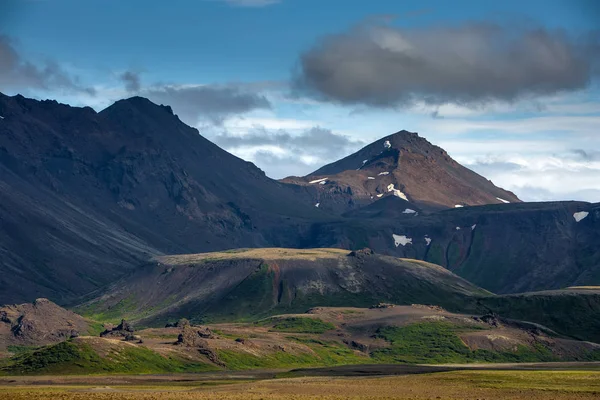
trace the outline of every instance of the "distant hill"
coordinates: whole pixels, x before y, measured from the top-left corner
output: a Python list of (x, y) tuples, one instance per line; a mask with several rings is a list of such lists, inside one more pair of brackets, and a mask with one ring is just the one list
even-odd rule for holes
[(252, 319), (284, 312), (303, 312), (312, 307), (321, 306), (349, 306), (366, 307), (383, 302), (402, 304), (434, 304), (457, 310), (474, 307), (474, 296), (485, 296), (489, 293), (436, 265), (414, 260), (403, 260), (362, 251), (352, 252), (336, 249), (295, 249), (268, 248), (240, 250), (229, 252), (157, 257), (156, 261), (142, 267), (110, 288), (107, 292), (77, 308), (78, 312), (95, 319), (104, 320), (117, 320), (122, 317), (144, 325), (159, 326), (170, 320), (184, 317), (196, 322)]

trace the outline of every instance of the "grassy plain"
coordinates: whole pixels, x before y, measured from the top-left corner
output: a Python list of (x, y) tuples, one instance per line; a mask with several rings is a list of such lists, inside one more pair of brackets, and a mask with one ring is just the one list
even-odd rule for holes
[(118, 400), (122, 399), (147, 400), (196, 400), (221, 399), (268, 400), (295, 399), (299, 400), (326, 399), (330, 400), (367, 398), (372, 399), (522, 399), (532, 400), (541, 399), (597, 399), (600, 395), (600, 371), (487, 371), (470, 370), (414, 375), (379, 377), (310, 377), (287, 379), (275, 379), (240, 382), (235, 380), (209, 381), (197, 381), (174, 378), (172, 382), (141, 383), (93, 386), (82, 383), (74, 385), (49, 385), (39, 384), (26, 386), (13, 383), (0, 385), (0, 398), (10, 400), (39, 400), (50, 399), (73, 400)]

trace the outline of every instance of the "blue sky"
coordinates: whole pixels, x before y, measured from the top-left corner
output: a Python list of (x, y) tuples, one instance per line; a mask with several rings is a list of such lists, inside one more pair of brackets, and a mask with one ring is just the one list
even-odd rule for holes
[[(202, 134), (239, 156), (251, 160), (273, 177), (305, 174), (380, 137), (402, 129), (413, 130), (449, 151), (453, 157), (527, 200), (578, 199), (600, 202), (600, 92), (598, 84), (598, 37), (600, 5), (593, 1), (464, 1), (210, 0), (160, 2), (132, 0), (0, 0), (1, 56), (13, 60), (4, 67), (0, 58), (0, 91), (56, 100), (75, 105), (90, 105), (99, 110), (120, 98), (144, 94), (155, 102), (169, 103), (185, 122), (198, 127)], [(402, 51), (426, 61), (422, 72), (403, 63)]]

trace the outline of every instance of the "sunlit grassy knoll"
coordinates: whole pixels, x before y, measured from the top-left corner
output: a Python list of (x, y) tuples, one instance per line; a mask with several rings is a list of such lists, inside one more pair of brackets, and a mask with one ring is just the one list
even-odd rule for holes
[(156, 260), (167, 265), (186, 265), (209, 260), (250, 259), (272, 260), (293, 259), (301, 259), (314, 261), (325, 258), (336, 258), (349, 253), (348, 250), (329, 248), (303, 249), (277, 248), (255, 248), (253, 249), (237, 249), (234, 251), (227, 251), (204, 253), (195, 254), (173, 255), (162, 256), (156, 257)]
[(566, 289), (573, 290), (600, 290), (600, 286), (571, 286)]

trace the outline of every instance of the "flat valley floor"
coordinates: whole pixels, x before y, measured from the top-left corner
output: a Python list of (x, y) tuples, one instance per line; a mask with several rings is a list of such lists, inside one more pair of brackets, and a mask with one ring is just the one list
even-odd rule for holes
[[(0, 398), (10, 400), (35, 400), (50, 399), (73, 400), (112, 400), (123, 399), (156, 400), (202, 400), (207, 399), (262, 400), (295, 399), (299, 400), (320, 399), (529, 399), (600, 399), (600, 369), (594, 366), (589, 369), (527, 370), (486, 370), (474, 369), (432, 373), (413, 370), (404, 375), (386, 376), (363, 376), (372, 372), (355, 366), (354, 371), (315, 370), (311, 373), (316, 376), (293, 377), (295, 373), (249, 372), (220, 374), (142, 375), (135, 376), (21, 377), (0, 377)], [(319, 376), (317, 375), (346, 373), (360, 376)], [(396, 374), (402, 374), (402, 370), (390, 371)]]

